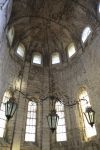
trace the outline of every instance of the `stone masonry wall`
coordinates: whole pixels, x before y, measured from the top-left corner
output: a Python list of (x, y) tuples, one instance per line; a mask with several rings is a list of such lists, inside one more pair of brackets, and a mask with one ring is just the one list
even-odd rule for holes
[[(46, 116), (49, 112), (49, 101), (46, 101), (41, 104), (38, 104), (37, 121), (36, 143), (28, 142), (24, 142), (25, 132), (25, 127), (28, 101), (18, 91), (16, 94), (16, 100), (18, 103), (18, 108), (16, 113), (9, 123), (8, 130), (8, 142), (3, 139), (0, 139), (0, 150), (59, 150), (80, 150), (78, 149), (85, 150), (99, 150), (100, 148), (100, 103), (100, 58), (100, 32), (99, 28), (97, 34), (94, 39), (90, 41), (84, 49), (84, 53), (79, 57), (72, 58), (67, 65), (63, 66), (59, 70), (59, 65), (53, 68), (53, 72), (56, 83), (57, 88), (63, 92), (68, 94), (70, 98), (73, 97), (77, 99), (78, 92), (80, 87), (85, 86), (89, 95), (91, 104), (96, 112), (96, 122), (97, 136), (89, 141), (84, 141), (84, 134), (79, 120), (80, 118), (77, 105), (71, 108), (65, 106), (66, 131), (67, 129), (67, 142), (61, 142), (57, 143), (55, 139), (55, 134), (52, 135), (49, 130), (46, 118)], [(4, 91), (10, 87), (15, 87), (16, 82), (20, 68), (20, 66), (10, 57), (9, 52), (9, 48), (7, 44), (6, 35), (4, 31), (5, 26), (7, 22), (4, 20), (0, 29), (0, 102), (2, 102), (2, 98)], [(24, 93), (28, 93), (32, 97), (37, 97), (37, 100), (41, 96), (47, 95), (48, 91), (48, 72), (47, 68), (44, 68), (33, 66), (26, 62), (23, 71), (23, 78), (21, 82), (21, 89)], [(0, 14), (1, 16), (1, 11)]]

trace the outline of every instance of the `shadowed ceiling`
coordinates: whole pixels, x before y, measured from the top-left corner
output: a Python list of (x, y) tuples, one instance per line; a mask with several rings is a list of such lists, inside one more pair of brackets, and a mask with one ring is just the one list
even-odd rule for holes
[(81, 35), (84, 28), (89, 24), (94, 31), (97, 23), (98, 23), (97, 14), (97, 5), (96, 0), (14, 0), (13, 3), (11, 18), (10, 17), (9, 25), (13, 25), (15, 30), (15, 35), (13, 45), (17, 45), (19, 42), (23, 43), (26, 49), (26, 53), (27, 53), (29, 58), (35, 50), (36, 51), (43, 53), (41, 54), (50, 54), (55, 51), (59, 51), (59, 52), (63, 53), (68, 45), (72, 42), (74, 42), (77, 46), (81, 45)]

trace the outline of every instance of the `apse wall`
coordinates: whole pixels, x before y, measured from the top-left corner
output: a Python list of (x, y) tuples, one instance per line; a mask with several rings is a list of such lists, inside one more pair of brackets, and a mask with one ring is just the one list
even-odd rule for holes
[[(71, 108), (66, 107), (66, 118), (68, 134), (68, 140), (69, 142), (67, 143), (70, 150), (73, 149), (91, 149), (93, 148), (92, 143), (94, 143), (94, 149), (100, 149), (99, 145), (100, 133), (100, 110), (99, 112), (100, 104), (99, 98), (100, 96), (100, 51), (100, 33), (99, 35), (100, 30), (98, 28), (97, 33), (93, 39), (87, 43), (87, 44), (82, 55), (77, 60), (76, 58), (72, 59), (68, 66), (61, 71), (55, 71), (55, 80), (57, 80), (59, 84), (59, 87), (66, 93), (67, 93), (70, 98), (73, 97), (77, 100), (78, 100), (79, 89), (82, 87), (86, 87), (87, 91), (89, 95), (91, 104), (96, 113), (95, 112), (96, 118), (96, 122), (97, 136), (94, 138), (93, 138), (87, 142), (85, 142), (84, 138), (82, 138), (83, 135), (82, 130), (79, 113), (78, 112), (78, 107), (75, 107), (75, 106)], [(80, 143), (80, 137), (81, 135), (82, 140)], [(79, 137), (78, 132), (80, 135)]]
[[(80, 149), (85, 150), (94, 148), (95, 150), (99, 150), (100, 144), (99, 146), (100, 134), (100, 115), (99, 108), (100, 104), (99, 100), (100, 92), (99, 93), (100, 85), (99, 86), (100, 78), (100, 53), (99, 49), (100, 45), (100, 35), (98, 34), (89, 42), (88, 42), (83, 52), (80, 57), (74, 58), (66, 65), (61, 67), (62, 66), (57, 65), (52, 69), (53, 71), (54, 79), (56, 88), (64, 94), (67, 94), (70, 98), (70, 102), (73, 97), (77, 100), (79, 88), (85, 86), (89, 95), (92, 106), (96, 113), (96, 122), (97, 136), (89, 141), (85, 141), (83, 132), (81, 124), (81, 120), (79, 114), (78, 106), (70, 107), (65, 107), (65, 112), (67, 136), (67, 142), (56, 142), (55, 133), (52, 135), (49, 130), (46, 117), (49, 112), (49, 102), (48, 100), (42, 103), (38, 103), (37, 120), (36, 141), (35, 143), (29, 142), (24, 142), (25, 134), (25, 130), (27, 111), (28, 101), (20, 94), (16, 92), (16, 100), (18, 104), (18, 109), (16, 113), (9, 123), (8, 132), (8, 144), (4, 139), (0, 139), (0, 145), (3, 150), (9, 150), (13, 138), (12, 150), (26, 150), (39, 149), (48, 150), (52, 149), (54, 150), (58, 149), (65, 150), (66, 148), (69, 150), (75, 150)], [(26, 61), (24, 68), (23, 73), (23, 78), (21, 90), (25, 93), (28, 93), (32, 97), (36, 97), (37, 99), (41, 96), (48, 95), (48, 86), (49, 81), (48, 76), (48, 68), (44, 68), (32, 65)], [(3, 57), (1, 58), (3, 66), (1, 73), (1, 86), (3, 90), (1, 93), (3, 94), (6, 89), (11, 86), (14, 87), (15, 80), (18, 76), (18, 73), (20, 69), (19, 65), (10, 57), (9, 53), (9, 49), (6, 42), (2, 43), (2, 55)], [(98, 31), (99, 34), (99, 28)]]
[[(7, 23), (8, 23), (11, 12), (12, 2), (12, 0), (10, 0), (9, 3), (7, 1), (2, 9), (0, 9), (0, 102), (2, 99), (2, 97), (5, 90), (11, 85), (8, 84), (11, 84), (12, 85), (14, 81), (12, 80), (17, 77), (17, 74), (19, 67), (11, 58), (9, 54), (9, 47), (7, 43), (6, 32)], [(3, 3), (3, 2), (4, 1), (0, 2)]]
[[(15, 88), (16, 79), (18, 78), (18, 73), (20, 69), (20, 66), (13, 60), (12, 59), (9, 54), (9, 51), (10, 49), (8, 45), (6, 33), (6, 27), (9, 20), (11, 9), (12, 4), (12, 0), (10, 0), (8, 4), (8, 1), (5, 6), (4, 4), (4, 7), (0, 8), (0, 107), (1, 105), (5, 91), (7, 91), (10, 87)], [(9, 148), (9, 144), (3, 139), (5, 138), (0, 138), (0, 150)], [(3, 0), (2, 0), (1, 5), (3, 2)], [(10, 128), (11, 129), (12, 125)], [(0, 109), (1, 111), (1, 107)], [(13, 123), (13, 120), (12, 121)]]
[[(94, 38), (89, 41), (83, 49), (80, 49), (81, 53), (79, 57), (74, 57), (69, 61), (67, 65), (55, 65), (52, 70), (53, 70), (54, 79), (56, 88), (63, 94), (67, 94), (70, 98), (70, 102), (73, 98), (77, 101), (78, 97), (79, 88), (85, 86), (89, 95), (92, 106), (96, 113), (96, 122), (97, 136), (89, 141), (85, 141), (84, 136), (83, 130), (81, 124), (81, 119), (79, 114), (79, 110), (78, 106), (70, 107), (65, 107), (65, 113), (67, 136), (67, 142), (56, 142), (55, 135), (50, 132), (48, 125), (46, 116), (49, 112), (49, 102), (48, 100), (38, 104), (37, 116), (36, 143), (30, 142), (25, 142), (25, 130), (27, 111), (28, 104), (28, 100), (22, 95), (16, 92), (16, 100), (18, 104), (18, 108), (16, 113), (9, 123), (8, 130), (8, 136), (7, 134), (8, 143), (4, 138), (0, 138), (0, 150), (34, 150), (59, 150), (57, 149), (64, 150), (76, 150), (80, 149), (84, 150), (88, 150), (92, 149), (99, 150), (100, 148), (99, 139), (100, 141), (100, 103), (99, 99), (100, 95), (100, 55), (100, 49), (99, 51), (100, 45), (100, 29), (98, 29), (96, 34)], [(48, 68), (44, 68), (32, 65), (26, 61), (22, 69), (19, 64), (12, 59), (9, 53), (9, 47), (7, 44), (6, 34), (1, 33), (2, 36), (0, 37), (1, 41), (0, 46), (0, 98), (1, 98), (0, 102), (2, 101), (2, 97), (5, 90), (11, 87), (15, 88), (16, 83), (20, 69), (23, 70), (23, 79), (21, 82), (21, 91), (30, 95), (33, 99), (37, 98), (37, 103), (40, 97), (45, 97), (48, 93), (49, 82), (48, 75)], [(1, 29), (5, 28), (5, 23), (4, 23)]]
[[(99, 93), (100, 85), (99, 86), (100, 78), (100, 49), (99, 51), (100, 43), (100, 39), (99, 30), (98, 28), (97, 33), (93, 39), (87, 43), (83, 50), (84, 52), (81, 53), (80, 57), (73, 58), (67, 65), (61, 67), (61, 65), (55, 65), (52, 70), (53, 70), (54, 79), (56, 88), (64, 94), (67, 94), (70, 98), (71, 102), (73, 97), (76, 100), (78, 100), (79, 89), (82, 87), (86, 87), (87, 91), (89, 95), (91, 104), (96, 113), (95, 112), (96, 118), (96, 124), (97, 136), (85, 141), (84, 132), (82, 128), (82, 124), (78, 106), (69, 107), (65, 107), (65, 112), (67, 136), (67, 142), (56, 142), (55, 133), (51, 134), (48, 127), (46, 116), (49, 112), (49, 102), (47, 101), (43, 102), (43, 103), (38, 105), (38, 120), (37, 135), (37, 139), (36, 143), (32, 145), (32, 143), (26, 142), (24, 142), (25, 126), (23, 126), (23, 141), (21, 141), (21, 150), (27, 150), (27, 148), (31, 150), (33, 146), (33, 149), (40, 149), (47, 150), (54, 149), (52, 150), (60, 149), (65, 150), (66, 148), (69, 150), (76, 150), (80, 149), (84, 150), (91, 149), (99, 150), (100, 148), (99, 142), (100, 136), (100, 117), (99, 119), (100, 113), (99, 108), (100, 104), (99, 100), (100, 92)], [(47, 95), (48, 91), (48, 72), (47, 68), (42, 69), (41, 67), (31, 66), (28, 78), (28, 82), (27, 91), (33, 96)], [(25, 118), (24, 120), (24, 125), (25, 123)]]

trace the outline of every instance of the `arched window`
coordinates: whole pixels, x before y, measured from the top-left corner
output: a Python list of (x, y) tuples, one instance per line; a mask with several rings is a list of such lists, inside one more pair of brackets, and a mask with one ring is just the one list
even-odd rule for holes
[(65, 119), (64, 110), (64, 105), (59, 102), (56, 102), (55, 106), (57, 113), (59, 117), (59, 119), (56, 131), (56, 139), (58, 142), (61, 141), (66, 141), (67, 140), (66, 131)]
[[(83, 100), (81, 101), (80, 105), (81, 105), (81, 110), (82, 110), (82, 113), (85, 113), (87, 106), (91, 106), (91, 104), (90, 104), (89, 96), (85, 88), (82, 88), (80, 94), (79, 94), (79, 99), (86, 99), (87, 100), (87, 102)], [(93, 125), (93, 127), (90, 126), (87, 121), (86, 118), (84, 114), (82, 115), (83, 116), (84, 127), (85, 127), (86, 136), (88, 138), (92, 137), (91, 137), (96, 135), (96, 128), (95, 128), (95, 125)], [(88, 102), (88, 103), (87, 102)]]
[(32, 63), (35, 64), (39, 64), (39, 66), (42, 62), (42, 57), (40, 53), (35, 53), (33, 54)]
[(4, 96), (3, 97), (3, 98), (0, 109), (0, 137), (3, 137), (4, 135), (4, 134), (6, 123), (5, 109), (5, 104), (3, 103), (5, 103), (9, 100), (10, 96), (9, 92), (5, 92)]
[(76, 52), (75, 46), (74, 43), (71, 43), (68, 47), (68, 54), (69, 58), (73, 56)]
[(18, 47), (16, 52), (19, 57), (24, 58), (25, 54), (25, 49), (24, 45), (20, 43)]
[(28, 141), (35, 142), (36, 138), (36, 114), (37, 106), (35, 102), (29, 101), (28, 106), (27, 118), (26, 125), (25, 140), (26, 141)]
[(52, 55), (52, 64), (55, 64), (60, 63), (60, 57), (58, 52), (54, 52)]
[(91, 32), (92, 32), (90, 27), (86, 27), (83, 31), (82, 36), (82, 42), (85, 43), (87, 39)]
[(14, 37), (14, 27), (12, 27), (8, 30), (7, 34), (8, 40), (11, 47)]

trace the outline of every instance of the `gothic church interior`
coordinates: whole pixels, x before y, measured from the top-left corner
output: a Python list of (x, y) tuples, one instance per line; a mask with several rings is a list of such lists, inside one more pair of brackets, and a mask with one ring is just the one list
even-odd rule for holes
[(0, 0), (0, 150), (100, 150), (100, 0)]

